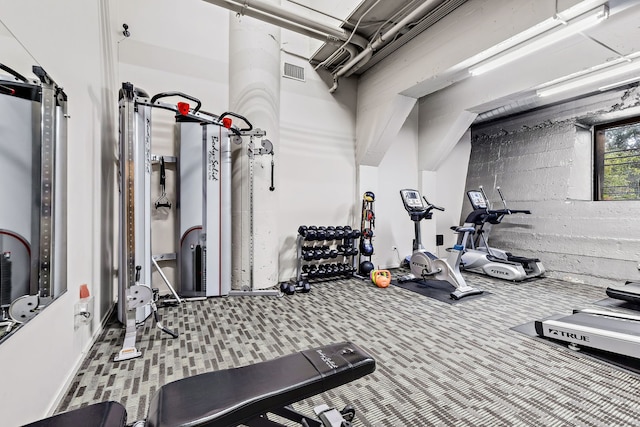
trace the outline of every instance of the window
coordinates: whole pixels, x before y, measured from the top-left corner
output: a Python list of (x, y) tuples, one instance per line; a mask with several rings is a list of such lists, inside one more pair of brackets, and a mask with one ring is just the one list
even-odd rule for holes
[(640, 116), (635, 118), (595, 127), (595, 171), (594, 200), (640, 200)]

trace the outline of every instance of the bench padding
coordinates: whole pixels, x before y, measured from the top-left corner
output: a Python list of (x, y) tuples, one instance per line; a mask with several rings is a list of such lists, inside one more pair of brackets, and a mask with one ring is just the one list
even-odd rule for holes
[(344, 342), (300, 352), (257, 364), (198, 375), (169, 383), (160, 388), (151, 401), (146, 426), (151, 427), (206, 426), (233, 426), (269, 412), (350, 382), (375, 371), (375, 360), (351, 342)]
[(103, 427), (122, 427), (126, 425), (126, 418), (127, 416), (125, 408), (119, 402), (109, 401), (83, 407), (29, 424), (23, 427), (63, 427), (80, 426)]

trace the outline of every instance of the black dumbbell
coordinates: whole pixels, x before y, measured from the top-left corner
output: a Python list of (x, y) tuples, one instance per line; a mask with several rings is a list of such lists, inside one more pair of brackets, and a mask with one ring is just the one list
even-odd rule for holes
[(311, 287), (308, 281), (304, 280), (300, 280), (294, 288), (294, 292), (306, 293), (310, 292), (311, 288)]
[(314, 258), (314, 248), (310, 247), (302, 247), (302, 256), (304, 260), (309, 261), (313, 260)]
[(329, 257), (333, 259), (337, 258), (338, 254), (338, 250), (334, 249), (331, 249), (330, 252)]
[(304, 238), (304, 240), (314, 240), (315, 238), (316, 231), (312, 227), (308, 227), (304, 225), (300, 225), (298, 229), (298, 234)]
[(335, 275), (336, 271), (335, 266), (334, 264), (328, 264), (326, 268), (327, 276), (331, 276)]
[(331, 226), (326, 227), (325, 238), (327, 240), (332, 240), (336, 238), (336, 234), (335, 227)]
[(337, 239), (341, 239), (345, 238), (345, 231), (343, 227), (341, 226), (337, 226), (335, 232), (335, 238)]
[(317, 227), (313, 226), (308, 226), (310, 227), (307, 227), (304, 235), (304, 239), (310, 241), (316, 240), (317, 236)]
[(295, 294), (296, 288), (295, 284), (294, 283), (286, 282), (282, 282), (280, 286), (280, 290), (287, 295), (291, 295)]
[(319, 226), (316, 232), (316, 240), (325, 240), (326, 238), (326, 228), (323, 226)]
[(326, 278), (330, 276), (331, 274), (331, 266), (328, 264), (324, 264), (320, 267), (322, 267), (322, 278)]

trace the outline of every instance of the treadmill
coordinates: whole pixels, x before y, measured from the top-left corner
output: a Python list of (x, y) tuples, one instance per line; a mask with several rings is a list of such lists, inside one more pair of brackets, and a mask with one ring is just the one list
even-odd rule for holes
[[(570, 349), (578, 350), (582, 347), (630, 357), (636, 359), (640, 358), (640, 311), (625, 308), (625, 303), (620, 307), (612, 308), (594, 308), (575, 310), (572, 315), (554, 315), (542, 320), (535, 321), (535, 329), (538, 336), (547, 338), (567, 343)], [(628, 282), (624, 285), (609, 287), (606, 292), (609, 297), (636, 304), (640, 304), (640, 282)], [(639, 305), (635, 309), (640, 309)]]
[(606, 294), (611, 298), (626, 301), (633, 304), (640, 306), (640, 282), (632, 282), (628, 281), (623, 285), (619, 285), (611, 286), (606, 289)]

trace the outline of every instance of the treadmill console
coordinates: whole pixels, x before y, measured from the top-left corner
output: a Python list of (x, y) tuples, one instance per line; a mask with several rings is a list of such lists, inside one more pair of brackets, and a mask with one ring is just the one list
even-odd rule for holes
[(425, 211), (426, 209), (423, 202), (420, 194), (417, 190), (409, 189), (404, 189), (399, 191), (405, 208), (409, 213), (416, 212)]
[(473, 210), (484, 209), (484, 210), (488, 209), (488, 203), (482, 192), (477, 190), (471, 190), (467, 192), (467, 194), (469, 199), (472, 206)]

